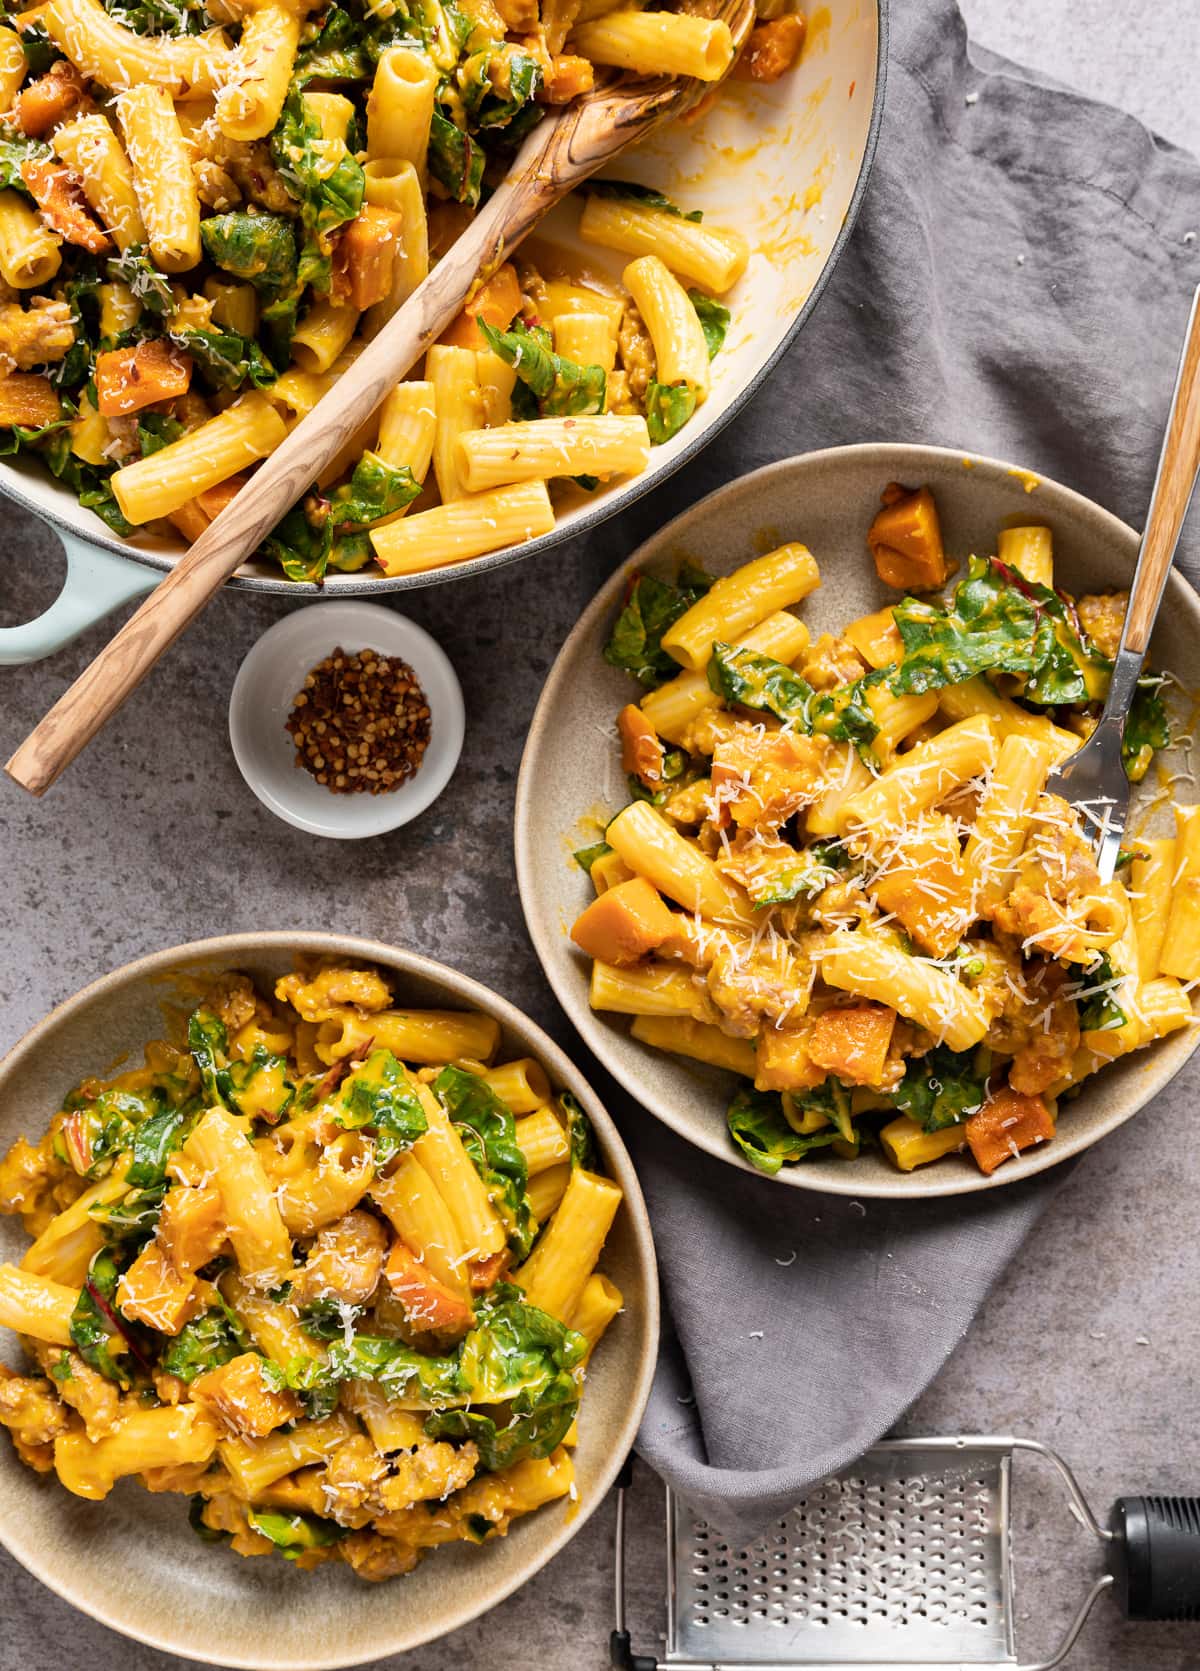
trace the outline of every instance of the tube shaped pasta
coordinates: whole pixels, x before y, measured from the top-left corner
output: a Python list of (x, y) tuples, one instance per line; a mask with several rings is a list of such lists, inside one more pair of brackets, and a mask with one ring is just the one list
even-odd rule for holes
[(482, 1076), (486, 1084), (514, 1115), (518, 1116), (531, 1113), (551, 1100), (551, 1088), (544, 1070), (534, 1058), (521, 1058), (487, 1070)]
[(1200, 977), (1200, 805), (1175, 808), (1177, 836), (1176, 863), (1170, 910), (1159, 959), (1160, 972), (1188, 982)]
[(71, 1346), (70, 1320), (80, 1292), (51, 1279), (5, 1263), (0, 1268), (0, 1324), (32, 1338), (52, 1345)]
[(623, 282), (641, 313), (654, 348), (657, 382), (666, 385), (685, 383), (695, 391), (700, 402), (706, 397), (711, 381), (709, 353), (703, 330), (695, 308), (686, 291), (658, 255), (643, 255), (627, 265), (623, 274)]
[(14, 31), (3, 27), (0, 31), (0, 112), (8, 112), (27, 74), (28, 62), (19, 37)]
[(1173, 883), (1177, 864), (1177, 841), (1173, 838), (1140, 839), (1137, 844), (1138, 856), (1134, 858), (1131, 871), (1130, 904), (1137, 939), (1139, 976), (1143, 983), (1153, 980), (1160, 972), (1161, 953), (1166, 936), (1171, 904)]
[(568, 1162), (564, 1162), (536, 1174), (528, 1180), (527, 1196), (534, 1218), (543, 1225), (558, 1206), (566, 1189), (572, 1169)]
[(374, 336), (427, 276), (429, 269), (429, 241), (424, 192), (416, 166), (406, 158), (373, 158), (364, 165), (364, 197), (367, 204), (392, 210), (401, 215), (401, 229), (392, 270), (392, 282), (389, 296), (371, 307), (365, 315), (364, 333), (368, 338)]
[(324, 1354), (317, 1343), (301, 1326), (295, 1307), (271, 1299), (267, 1294), (249, 1285), (236, 1271), (230, 1270), (221, 1275), (219, 1286), (222, 1294), (256, 1345), (267, 1357), (286, 1367), (297, 1357), (321, 1360)]
[(766, 617), (804, 599), (819, 583), (819, 572), (813, 556), (803, 544), (788, 543), (722, 577), (663, 634), (662, 645), (674, 659), (693, 671), (706, 672), (714, 641), (741, 642), (740, 635), (763, 621)]
[(885, 839), (888, 832), (906, 824), (944, 798), (952, 789), (993, 765), (997, 752), (997, 740), (993, 722), (982, 716), (955, 724), (914, 748), (868, 787), (842, 804), (837, 824), (841, 832), (858, 832), (867, 840)]
[(842, 807), (849, 801), (869, 788), (875, 780), (852, 743), (834, 745), (827, 757), (824, 787), (819, 797), (806, 811), (805, 825), (808, 835), (825, 836), (837, 834)]
[(632, 1024), (631, 1035), (640, 1042), (662, 1050), (734, 1072), (752, 1080), (756, 1071), (756, 1054), (753, 1041), (728, 1035), (718, 1027), (676, 1016), (639, 1015)]
[(362, 1421), (376, 1450), (385, 1455), (398, 1450), (412, 1450), (425, 1441), (424, 1417), (416, 1411), (398, 1408), (389, 1396), (377, 1383), (367, 1380), (356, 1380), (344, 1383), (341, 1394), (341, 1403)]
[(317, 298), (310, 307), (294, 333), (292, 344), (292, 352), (296, 363), (302, 370), (314, 373), (326, 373), (341, 355), (352, 337), (359, 318), (358, 312), (351, 306), (336, 306), (327, 298)]
[(479, 427), (482, 422), (476, 350), (436, 344), (426, 354), (426, 371), (433, 385), (437, 422), (434, 446), (433, 461), (439, 492), (444, 505), (466, 496), (468, 489), (462, 473), (457, 443), (462, 434)]
[(601, 312), (563, 312), (553, 320), (552, 328), (555, 351), (562, 357), (581, 365), (599, 365), (608, 373), (614, 369), (618, 344), (616, 331), (609, 316)]
[(467, 1264), (472, 1255), (471, 1245), (463, 1240), (449, 1205), (414, 1152), (410, 1150), (400, 1154), (396, 1167), (388, 1177), (377, 1179), (370, 1190), (371, 1198), (385, 1214), (404, 1243), (414, 1252), (418, 1251), (431, 1276), (462, 1298), (468, 1296)]
[(331, 367), (323, 373), (312, 372), (293, 365), (270, 385), (266, 392), (271, 401), (282, 408), (285, 421), (293, 423), (306, 416), (332, 387), (365, 346), (359, 339), (353, 339)]
[(143, 84), (152, 85), (170, 97), (193, 97), (213, 93), (223, 84), (235, 55), (220, 29), (197, 35), (143, 35), (121, 25), (97, 0), (50, 0), (37, 10), (38, 21), (55, 44), (86, 79), (99, 81), (104, 87), (115, 91)]
[(1044, 716), (1031, 713), (996, 692), (987, 679), (980, 675), (961, 683), (945, 687), (938, 691), (939, 710), (953, 722), (975, 717), (987, 717), (992, 721), (1000, 738), (1013, 734), (1020, 734), (1044, 743), (1051, 749), (1055, 762), (1077, 751), (1080, 745), (1079, 735), (1055, 724)]
[(292, 1268), (291, 1243), (274, 1194), (269, 1185), (260, 1156), (246, 1140), (242, 1125), (226, 1111), (215, 1106), (205, 1113), (184, 1145), (184, 1155), (211, 1176), (221, 1196), (234, 1253), (244, 1278), (271, 1286), (283, 1281)]
[(1021, 574), (1028, 581), (1049, 588), (1053, 588), (1053, 539), (1051, 530), (1044, 526), (1021, 526), (1001, 530), (998, 535), (997, 550), (998, 559)]
[(232, 1478), (235, 1491), (246, 1501), (254, 1501), (260, 1492), (287, 1474), (322, 1461), (355, 1433), (354, 1424), (345, 1414), (338, 1412), (322, 1420), (297, 1422), (288, 1431), (277, 1431), (258, 1439), (233, 1438), (221, 1441), (218, 1448), (221, 1462)]
[(593, 962), (588, 1001), (594, 1010), (634, 1015), (687, 1018), (707, 1022), (713, 1019), (713, 1011), (702, 986), (694, 980), (691, 970), (672, 963), (655, 961), (631, 967), (619, 967), (598, 959)]
[(407, 467), (418, 482), (424, 482), (431, 464), (436, 425), (433, 384), (423, 381), (399, 383), (385, 399), (380, 409), (378, 435), (375, 451), (386, 463), (395, 467)]
[(256, 293), (251, 285), (210, 277), (204, 283), (204, 297), (213, 304), (211, 316), (214, 323), (245, 336), (254, 337), (258, 327), (258, 306)]
[(131, 167), (122, 145), (107, 117), (95, 111), (58, 126), (50, 138), (56, 153), (80, 179), (86, 199), (122, 252), (135, 244), (145, 244), (146, 236)]
[(46, 1276), (75, 1289), (81, 1286), (92, 1258), (103, 1242), (97, 1222), (91, 1215), (90, 1208), (114, 1201), (129, 1188), (125, 1180), (127, 1167), (122, 1163), (107, 1177), (88, 1188), (68, 1207), (56, 1215), (26, 1251), (22, 1263), (23, 1269), (38, 1275)]
[(374, 1176), (374, 1145), (360, 1133), (345, 1132), (322, 1147), (315, 1165), (286, 1180), (276, 1191), (280, 1213), (287, 1230), (294, 1235), (307, 1236), (341, 1218), (354, 1207), (366, 1192)]
[(516, 1141), (525, 1158), (529, 1176), (570, 1158), (570, 1144), (563, 1126), (549, 1106), (544, 1106), (516, 1120)]
[(377, 1048), (386, 1049), (402, 1061), (421, 1064), (440, 1064), (463, 1058), (481, 1062), (489, 1061), (496, 1051), (500, 1035), (499, 1023), (479, 1012), (423, 1010), (401, 1011), (377, 1011), (369, 1015), (348, 1007), (320, 1025), (316, 1053), (326, 1065), (362, 1054), (372, 1041)]
[(393, 46), (381, 53), (367, 101), (367, 150), (370, 158), (402, 159), (412, 164), (424, 181), (430, 130), (438, 81), (438, 70), (430, 55), (404, 46)]
[(60, 239), (44, 223), (32, 206), (14, 190), (0, 190), (0, 277), (14, 289), (29, 289), (46, 283), (57, 273), (61, 264)]
[(610, 1324), (623, 1308), (623, 1297), (619, 1289), (602, 1273), (594, 1272), (587, 1280), (570, 1320), (570, 1327), (588, 1340), (589, 1356)]
[(725, 74), (735, 52), (729, 26), (722, 20), (664, 11), (615, 10), (576, 27), (571, 42), (572, 50), (590, 61), (629, 70), (639, 74), (689, 76), (705, 82), (716, 82)]
[(124, 516), (137, 525), (168, 515), (201, 492), (218, 484), (274, 450), (286, 436), (286, 425), (265, 395), (256, 390), (241, 396), (234, 405), (186, 435), (148, 457), (122, 467), (111, 476), (111, 484)]
[(544, 481), (517, 484), (445, 504), (400, 521), (368, 530), (379, 564), (388, 575), (422, 572), (505, 548), (552, 532), (556, 521)]
[(229, 76), (216, 96), (216, 120), (221, 132), (232, 140), (249, 142), (268, 136), (278, 122), (287, 93), (300, 36), (301, 17), (295, 8), (268, 0), (247, 12)]
[(655, 807), (644, 801), (631, 802), (608, 826), (605, 839), (632, 870), (689, 912), (698, 912), (705, 919), (753, 923), (753, 913), (743, 894), (719, 872), (712, 860), (698, 847), (684, 837)]
[[(505, 1246), (505, 1232), (498, 1216), (492, 1207), (487, 1188), (461, 1141), (441, 1103), (425, 1084), (414, 1082), (413, 1087), (428, 1120), (428, 1129), (412, 1146), (412, 1154), (427, 1174), (448, 1208), (457, 1230), (459, 1244), (471, 1259), (489, 1257)], [(424, 1247), (423, 1242), (412, 1250), (419, 1253)]]
[(634, 200), (590, 195), (586, 200), (578, 231), (583, 239), (633, 256), (658, 255), (672, 272), (719, 296), (731, 288), (744, 271), (749, 258), (749, 246), (742, 234), (718, 229), (646, 206)]
[[(705, 671), (685, 670), (643, 697), (640, 706), (659, 737), (677, 745), (682, 744), (691, 725), (705, 711), (719, 706), (721, 698), (710, 687)], [(780, 610), (736, 637), (735, 645), (763, 654), (789, 666), (809, 643), (808, 629), (799, 618)]]
[(457, 437), (456, 465), (459, 478), (471, 493), (511, 483), (588, 474), (604, 479), (614, 475), (638, 475), (649, 462), (650, 442), (646, 422), (642, 416), (599, 416), (506, 423), (497, 428), (466, 431)]
[(912, 957), (897, 945), (877, 934), (836, 932), (820, 950), (820, 976), (830, 986), (882, 1003), (923, 1027), (956, 1051), (969, 1050), (982, 1040), (988, 1029), (988, 1014), (981, 998), (936, 964)]
[(170, 94), (159, 85), (135, 85), (120, 96), (117, 107), (151, 255), (158, 266), (168, 273), (184, 272), (197, 265), (201, 257), (200, 206), (189, 152)]
[(128, 284), (121, 280), (102, 284), (98, 288), (100, 316), (100, 335), (108, 337), (114, 337), (135, 325), (140, 317), (143, 306)]
[(217, 1448), (218, 1430), (197, 1404), (187, 1403), (180, 1406), (138, 1410), (126, 1416), (112, 1432), (95, 1442), (78, 1432), (63, 1434), (55, 1442), (55, 1468), (61, 1483), (75, 1495), (94, 1501), (106, 1497), (118, 1478), (154, 1468), (206, 1464)]
[(1052, 761), (1044, 744), (1025, 736), (1013, 733), (1003, 739), (964, 851), (963, 863), (974, 916), (986, 916), (1009, 891), (1012, 869), (1020, 853)]
[(933, 692), (920, 695), (895, 695), (885, 686), (873, 686), (864, 695), (878, 728), (871, 744), (872, 751), (881, 766), (885, 768), (892, 763), (901, 742), (914, 731), (931, 719), (937, 710), (937, 697)]
[(539, 1238), (530, 1257), (512, 1278), (524, 1291), (528, 1303), (567, 1323), (579, 1304), (585, 1286), (594, 1269), (623, 1195), (619, 1187), (608, 1179), (577, 1167), (572, 1173), (566, 1191), (546, 1230)]

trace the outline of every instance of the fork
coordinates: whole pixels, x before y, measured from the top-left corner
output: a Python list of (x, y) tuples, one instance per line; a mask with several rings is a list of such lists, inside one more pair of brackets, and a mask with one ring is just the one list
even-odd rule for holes
[[(666, 121), (688, 114), (717, 84), (686, 76), (609, 76), (556, 115), (539, 123), (525, 140), (503, 182), (435, 268), (314, 409), (275, 450), (20, 745), (3, 769), (33, 795), (41, 795), (120, 707), (164, 653), (334, 457), (462, 309), (475, 276), (489, 277), (553, 206), (573, 188)], [(722, 0), (712, 15), (728, 24), (734, 48), (726, 75), (736, 62), (754, 21), (753, 0)]]
[(1157, 472), (1105, 705), (1095, 730), (1082, 747), (1051, 771), (1045, 789), (1069, 802), (1094, 831), (1098, 868), (1103, 884), (1112, 880), (1128, 816), (1130, 788), (1122, 757), (1124, 731), (1167, 578), (1200, 467), (1200, 287), (1194, 296)]

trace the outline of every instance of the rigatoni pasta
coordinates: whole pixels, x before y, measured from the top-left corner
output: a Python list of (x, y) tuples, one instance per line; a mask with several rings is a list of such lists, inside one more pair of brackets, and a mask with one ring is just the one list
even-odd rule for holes
[[(271, 426), (255, 426), (253, 447), (226, 447), (226, 408), (267, 400), (289, 428), (302, 419), (414, 292), (503, 176), (519, 143), (540, 116), (592, 88), (593, 62), (717, 81), (730, 69), (734, 46), (727, 23), (691, 15), (534, 0), (529, 18), (485, 4), (453, 15), (433, 0), (398, 7), (354, 0), (317, 12), (295, 0), (221, 1), (205, 17), (191, 0), (168, 19), (91, 0), (45, 0), (0, 31), (0, 112), (5, 113), (9, 165), (0, 210), (0, 342), (0, 430), (74, 486), (86, 506), (119, 535), (199, 539), (280, 439)], [(543, 274), (525, 255), (482, 274), (429, 356), (421, 379), (434, 386), (432, 480), (421, 429), (394, 446), (396, 414), (368, 413), (257, 552), (295, 581), (320, 582), (330, 572), (410, 574), (467, 560), (550, 532), (559, 509), (649, 466), (652, 447), (671, 442), (705, 399), (732, 314), (722, 301), (749, 259), (745, 239), (635, 181), (591, 181), (581, 223), (585, 240), (633, 256), (626, 285), (600, 272)], [(772, 80), (796, 59), (805, 30), (793, 17), (787, 50), (747, 51), (747, 74)], [(429, 522), (393, 532), (418, 496)]]
[[(570, 1493), (585, 1365), (624, 1301), (598, 1266), (622, 1193), (601, 1171), (588, 1118), (533, 1059), (497, 1060), (499, 1026), (471, 1012), (396, 1010), (382, 974), (322, 959), (277, 980), (268, 994), (237, 972), (215, 978), (171, 1040), (148, 1043), (144, 1064), (72, 1090), (36, 1144), (21, 1140), (0, 1164), (0, 1210), (21, 1215), (34, 1240), (21, 1264), (0, 1264), (0, 1324), (18, 1332), (36, 1362), (28, 1374), (0, 1368), (0, 1417), (23, 1460), (86, 1500), (103, 1501), (120, 1478), (140, 1474), (151, 1489), (184, 1492), (197, 1532), (246, 1556), (277, 1551), (304, 1568), (339, 1559), (370, 1580), (406, 1573), (434, 1545), (504, 1534), (514, 1517)], [(405, 1061), (385, 1039), (415, 1046)]]
[[(1108, 1064), (1194, 1023), (1189, 993), (1200, 978), (1200, 808), (1178, 807), (1175, 837), (1128, 836), (1117, 880), (1102, 885), (1080, 815), (1053, 791), (1052, 769), (1086, 737), (1104, 700), (1126, 595), (1067, 596), (1054, 580), (1052, 531), (1038, 526), (1000, 532), (1001, 558), (972, 557), (953, 588), (933, 494), (890, 484), (867, 539), (881, 580), (903, 596), (815, 640), (790, 609), (820, 583), (815, 557), (791, 542), (715, 579), (684, 563), (675, 577), (635, 575), (604, 655), (643, 687), (616, 717), (630, 799), (576, 857), (596, 895), (574, 922), (571, 938), (591, 963), (591, 1007), (629, 1017), (639, 1042), (738, 1076), (727, 1125), (740, 1154), (768, 1174), (804, 1159), (849, 1160), (874, 1143), (903, 1171), (967, 1150), (984, 1173), (1053, 1136), (1067, 1096)], [(1170, 737), (1159, 679), (1146, 676), (1125, 732), (1125, 769), (1136, 782)]]

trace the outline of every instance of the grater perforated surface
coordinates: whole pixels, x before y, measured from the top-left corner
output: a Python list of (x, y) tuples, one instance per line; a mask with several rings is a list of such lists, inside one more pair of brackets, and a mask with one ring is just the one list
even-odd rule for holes
[(853, 1470), (815, 1488), (761, 1538), (742, 1550), (733, 1547), (680, 1503), (671, 1500), (668, 1522), (671, 1592), (667, 1664), (756, 1666), (1015, 1664), (1008, 1547), (1009, 1455), (956, 1448), (915, 1453), (883, 1447), (867, 1453)]

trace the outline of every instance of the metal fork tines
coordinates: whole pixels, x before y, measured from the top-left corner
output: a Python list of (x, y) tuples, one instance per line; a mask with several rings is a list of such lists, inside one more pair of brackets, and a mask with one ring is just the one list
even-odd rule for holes
[(1131, 792), (1122, 757), (1123, 735), (1152, 630), (1200, 466), (1200, 288), (1194, 296), (1155, 481), (1106, 702), (1097, 729), (1079, 751), (1055, 768), (1046, 787), (1072, 804), (1097, 842), (1097, 863), (1102, 883), (1111, 882), (1126, 823)]

